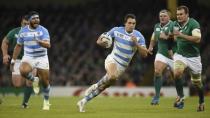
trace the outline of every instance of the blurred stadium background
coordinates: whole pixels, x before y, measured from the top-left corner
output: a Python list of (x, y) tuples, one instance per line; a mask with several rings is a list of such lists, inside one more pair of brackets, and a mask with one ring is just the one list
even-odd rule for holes
[[(105, 73), (104, 66), (104, 60), (106, 56), (111, 50), (105, 50), (96, 45), (96, 39), (102, 32), (106, 31), (115, 26), (121, 26), (123, 23), (123, 16), (128, 13), (134, 13), (137, 17), (137, 29), (140, 30), (145, 37), (147, 45), (148, 47), (151, 34), (153, 30), (154, 24), (158, 22), (158, 14), (160, 10), (166, 8), (176, 12), (176, 5), (185, 5), (189, 7), (190, 11), (190, 16), (198, 20), (201, 25), (202, 35), (201, 52), (203, 67), (203, 79), (205, 83), (205, 87), (206, 95), (210, 95), (210, 40), (207, 39), (210, 37), (210, 13), (209, 15), (210, 7), (210, 1), (206, 0), (129, 0), (38, 0), (34, 1), (26, 0), (0, 0), (0, 39), (1, 41), (10, 29), (19, 26), (20, 16), (29, 11), (34, 10), (40, 12), (41, 24), (47, 28), (51, 36), (51, 43), (52, 47), (48, 50), (51, 70), (50, 78), (52, 87), (88, 86), (94, 83)], [(121, 87), (132, 85), (138, 87), (148, 86), (152, 87), (153, 83), (153, 65), (154, 55), (142, 60), (137, 54), (124, 75), (119, 80), (116, 84), (116, 86)], [(0, 53), (1, 56), (0, 61), (0, 88), (2, 93), (12, 87), (11, 82), (11, 75), (8, 68), (2, 64), (2, 53)], [(172, 79), (169, 72), (164, 75), (164, 87), (174, 87)], [(189, 80), (189, 75), (185, 74), (185, 86), (190, 85), (190, 94), (193, 95), (194, 91)]]

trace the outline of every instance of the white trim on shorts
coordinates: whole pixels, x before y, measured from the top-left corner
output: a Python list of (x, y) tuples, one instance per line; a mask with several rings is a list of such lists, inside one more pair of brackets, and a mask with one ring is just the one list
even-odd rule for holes
[(175, 53), (174, 56), (174, 62), (178, 60), (182, 62), (189, 68), (190, 68), (191, 72), (194, 74), (201, 74), (202, 70), (201, 56), (200, 58), (200, 56), (196, 57), (185, 57), (179, 54)]
[(20, 70), (19, 70), (21, 62), (21, 60), (20, 59), (16, 59), (15, 61), (14, 68), (14, 72), (13, 70), (12, 75), (20, 75)]
[(155, 61), (159, 61), (164, 63), (170, 67), (172, 70), (174, 66), (174, 60), (171, 59), (163, 55), (164, 54), (157, 53), (155, 59)]
[(26, 62), (30, 64), (33, 70), (35, 68), (40, 69), (44, 69), (49, 70), (49, 62), (47, 54), (46, 56), (38, 57), (23, 56), (22, 60), (20, 61), (22, 62)]

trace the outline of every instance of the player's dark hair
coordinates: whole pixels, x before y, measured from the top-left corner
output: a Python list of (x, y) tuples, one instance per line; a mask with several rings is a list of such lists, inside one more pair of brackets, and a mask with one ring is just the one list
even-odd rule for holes
[(39, 13), (35, 11), (30, 11), (28, 14), (29, 18), (34, 15), (39, 15)]
[(136, 16), (133, 14), (126, 14), (126, 16), (124, 18), (124, 23), (126, 23), (129, 18), (136, 19)]
[(27, 15), (23, 15), (21, 18), (21, 20), (26, 19), (24, 20), (29, 20), (29, 16)]
[(189, 15), (189, 10), (187, 6), (182, 5), (178, 7), (177, 10), (182, 10), (183, 9), (187, 15), (188, 13)]

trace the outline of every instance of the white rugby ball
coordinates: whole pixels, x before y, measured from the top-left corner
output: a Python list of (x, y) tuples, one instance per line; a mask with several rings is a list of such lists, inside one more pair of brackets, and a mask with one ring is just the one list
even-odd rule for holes
[(102, 33), (104, 34), (100, 34), (102, 35), (100, 36), (102, 41), (107, 42), (107, 46), (106, 44), (105, 48), (110, 48), (112, 44), (112, 38), (109, 34), (105, 33)]

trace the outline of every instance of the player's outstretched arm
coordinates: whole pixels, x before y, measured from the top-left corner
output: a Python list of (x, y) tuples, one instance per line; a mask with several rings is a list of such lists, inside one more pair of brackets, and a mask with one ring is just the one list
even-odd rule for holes
[(156, 43), (155, 39), (154, 36), (155, 38), (154, 34), (155, 33), (153, 33), (150, 40), (150, 44), (148, 50), (152, 55), (153, 53), (153, 49)]
[(9, 65), (7, 64), (9, 64), (10, 56), (9, 54), (8, 56), (8, 46), (9, 42), (5, 36), (4, 39), (3, 39), (1, 47), (3, 56), (3, 64)]
[(14, 48), (12, 60), (16, 60), (21, 51), (22, 47), (22, 45), (20, 44), (16, 44), (15, 48)]
[(14, 69), (14, 65), (17, 58), (21, 51), (22, 47), (22, 45), (20, 44), (16, 44), (16, 45), (13, 52), (13, 56), (11, 62), (10, 69), (13, 73)]

